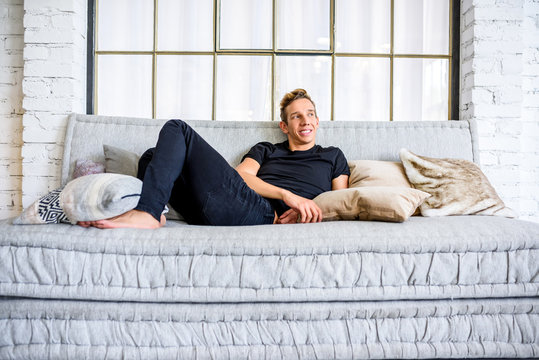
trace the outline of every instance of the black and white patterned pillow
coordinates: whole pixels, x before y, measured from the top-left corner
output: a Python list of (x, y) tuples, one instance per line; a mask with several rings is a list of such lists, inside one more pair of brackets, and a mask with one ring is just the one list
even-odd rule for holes
[(138, 203), (142, 187), (142, 181), (132, 176), (117, 174), (105, 173), (101, 174), (92, 174), (79, 177), (69, 182), (65, 187), (54, 190), (42, 197), (24, 210), (22, 214), (14, 220), (12, 224), (37, 224), (66, 223), (75, 224), (79, 221), (90, 221), (110, 218), (124, 213), (134, 208)]
[(59, 188), (50, 192), (46, 195), (42, 197), (26, 209), (24, 210), (22, 214), (13, 221), (14, 224), (39, 224), (64, 223), (70, 223), (69, 220), (60, 205), (59, 197), (63, 188)]
[(61, 188), (52, 191), (48, 194), (41, 198), (38, 202), (38, 213), (40, 217), (44, 223), (56, 223), (63, 222), (70, 223), (66, 215), (60, 206), (59, 196), (62, 190)]

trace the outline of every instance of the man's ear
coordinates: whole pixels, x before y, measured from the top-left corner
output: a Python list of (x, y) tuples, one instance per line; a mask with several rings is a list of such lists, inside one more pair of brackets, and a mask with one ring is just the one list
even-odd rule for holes
[(280, 121), (279, 126), (284, 134), (288, 134), (288, 128), (287, 124), (283, 121)]

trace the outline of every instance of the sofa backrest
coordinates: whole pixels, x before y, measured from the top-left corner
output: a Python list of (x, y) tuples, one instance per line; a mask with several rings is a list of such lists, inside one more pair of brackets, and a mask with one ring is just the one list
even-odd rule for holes
[[(412, 122), (367, 122), (345, 121), (321, 121), (317, 136), (317, 143), (323, 146), (336, 146), (341, 148), (349, 160), (364, 159), (399, 161), (398, 151), (404, 147), (418, 154), (433, 157), (442, 157), (466, 159), (478, 163), (475, 123), (467, 121)], [(77, 159), (87, 159), (104, 163), (103, 144), (111, 145), (141, 154), (148, 148), (155, 145), (159, 131), (166, 120), (71, 114), (66, 133), (62, 172), (62, 185), (71, 178)], [(221, 153), (228, 162), (235, 166), (252, 145), (261, 141), (280, 142), (286, 139), (276, 122), (187, 121), (190, 125)]]

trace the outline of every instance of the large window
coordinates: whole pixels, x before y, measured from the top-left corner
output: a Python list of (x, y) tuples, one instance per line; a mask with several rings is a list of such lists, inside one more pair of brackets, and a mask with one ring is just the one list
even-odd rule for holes
[(298, 87), (306, 88), (315, 100), (321, 120), (359, 120), (374, 121), (445, 120), (454, 118), (458, 93), (451, 85), (458, 70), (458, 50), (453, 50), (455, 26), (453, 13), (458, 6), (451, 0), (147, 0), (94, 0), (95, 36), (93, 40), (91, 107), (90, 111), (98, 114), (162, 118), (237, 120), (251, 121), (279, 119), (278, 103), (283, 93)]

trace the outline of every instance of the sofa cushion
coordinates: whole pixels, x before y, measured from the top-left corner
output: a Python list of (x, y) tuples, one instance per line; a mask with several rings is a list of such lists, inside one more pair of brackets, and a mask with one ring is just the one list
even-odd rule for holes
[(29, 206), (17, 217), (13, 220), (13, 224), (19, 225), (24, 224), (51, 224), (63, 222), (70, 222), (60, 204), (60, 200), (59, 199), (62, 188), (58, 188), (50, 192), (37, 200)]
[[(401, 162), (391, 161), (367, 160), (351, 160), (349, 163), (351, 174), (349, 180), (349, 187), (380, 186), (388, 186), (412, 188), (412, 186), (408, 180), (405, 173), (404, 168)], [(412, 216), (421, 215), (419, 207), (417, 207)]]
[(140, 156), (133, 152), (125, 150), (120, 148), (104, 144), (103, 148), (105, 159), (105, 171), (108, 173), (114, 173), (128, 175), (135, 177), (137, 176), (138, 167), (138, 163)]
[(44, 226), (21, 225), (16, 227), (0, 220), (0, 294), (8, 296), (150, 302), (255, 302), (384, 300), (515, 297), (537, 296), (539, 289), (539, 225), (531, 222), (492, 216), (448, 216), (444, 217), (413, 217), (402, 223), (366, 221), (345, 221), (302, 224), (248, 226), (241, 227), (193, 226), (171, 221), (157, 230), (123, 229), (106, 230), (59, 224)]
[(323, 213), (323, 221), (340, 220), (376, 220), (385, 221), (402, 222), (408, 219), (422, 202), (430, 195), (422, 191), (407, 187), (383, 186), (370, 186), (366, 187), (351, 188), (326, 192), (317, 196), (314, 200), (321, 209)]
[(406, 149), (401, 149), (400, 156), (409, 180), (415, 188), (433, 195), (420, 205), (421, 215), (426, 216), (467, 215), (495, 215), (509, 217), (516, 217), (511, 209), (507, 208), (478, 166), (471, 162), (463, 159), (433, 158), (417, 155)]
[(350, 169), (349, 187), (376, 186), (412, 187), (406, 176), (402, 162), (369, 160), (349, 160), (348, 162)]
[(104, 173), (105, 169), (104, 164), (100, 163), (87, 159), (80, 159), (76, 161), (75, 168), (73, 174), (73, 179), (83, 176), (93, 174)]
[(142, 182), (135, 177), (119, 174), (95, 174), (78, 178), (73, 180), (67, 184), (60, 194), (60, 206), (65, 212), (71, 223), (74, 224), (80, 221), (88, 221), (106, 219), (119, 215), (134, 208), (138, 203), (142, 188)]

